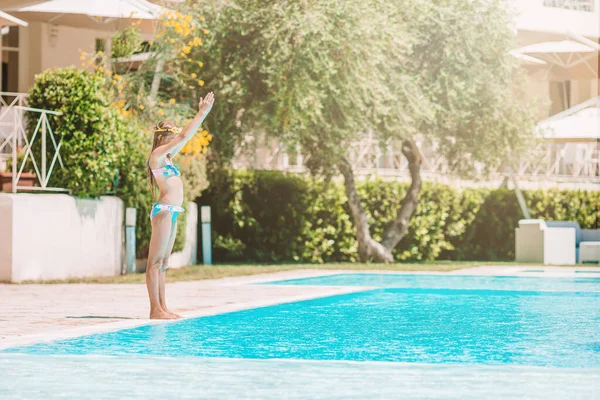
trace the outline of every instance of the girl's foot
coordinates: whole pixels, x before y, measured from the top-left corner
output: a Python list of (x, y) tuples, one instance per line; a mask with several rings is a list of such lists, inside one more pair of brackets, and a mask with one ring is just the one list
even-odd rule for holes
[(183, 318), (179, 315), (175, 313), (171, 312), (165, 307), (163, 307), (162, 310), (168, 314), (170, 314), (173, 318), (174, 319), (180, 319)]
[(159, 310), (151, 310), (150, 315), (150, 319), (162, 319), (164, 320), (177, 319), (177, 317), (171, 313), (161, 309)]

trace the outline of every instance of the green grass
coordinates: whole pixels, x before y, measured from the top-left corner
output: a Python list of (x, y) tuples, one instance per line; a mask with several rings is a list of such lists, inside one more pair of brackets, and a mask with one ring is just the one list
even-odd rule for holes
[[(203, 265), (191, 266), (167, 270), (167, 282), (190, 281), (225, 278), (226, 277), (244, 276), (285, 271), (308, 269), (313, 270), (375, 270), (398, 271), (423, 271), (446, 272), (459, 269), (476, 267), (486, 265), (501, 266), (524, 265), (515, 263), (483, 262), (465, 262), (436, 261), (432, 262), (410, 263), (380, 264), (342, 263), (328, 264), (291, 264), (269, 265), (219, 265), (207, 266)], [(63, 280), (33, 281), (25, 281), (19, 284), (43, 284), (86, 283), (117, 284), (145, 283), (145, 274), (139, 273), (110, 277), (78, 278)]]

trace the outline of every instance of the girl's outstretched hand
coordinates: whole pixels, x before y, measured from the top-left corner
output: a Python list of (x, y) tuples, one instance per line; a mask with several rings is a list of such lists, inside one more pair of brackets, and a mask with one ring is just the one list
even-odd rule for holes
[(199, 106), (199, 113), (200, 113), (204, 116), (206, 116), (210, 111), (211, 110), (214, 103), (214, 93), (210, 91), (203, 99), (201, 96), (199, 103), (198, 108)]

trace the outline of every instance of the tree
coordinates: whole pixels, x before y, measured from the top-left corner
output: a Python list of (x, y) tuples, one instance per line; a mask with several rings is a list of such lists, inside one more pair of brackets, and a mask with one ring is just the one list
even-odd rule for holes
[[(509, 28), (509, 17), (500, 0), (440, 0), (435, 2), (368, 0), (304, 0), (295, 2), (264, 0), (238, 0), (233, 2), (207, 1), (183, 6), (186, 12), (202, 12), (210, 18), (212, 32), (203, 51), (207, 86), (216, 91), (219, 100), (208, 124), (218, 130), (216, 148), (221, 166), (231, 157), (234, 144), (248, 131), (262, 131), (292, 146), (299, 146), (309, 158), (308, 165), (313, 173), (330, 176), (337, 171), (343, 175), (350, 210), (356, 227), (361, 260), (393, 262), (392, 251), (407, 233), (409, 221), (415, 212), (421, 187), (421, 142), (436, 142), (456, 172), (465, 173), (475, 161), (498, 162), (519, 149), (533, 127), (530, 114), (513, 92), (514, 66), (509, 54), (513, 36)], [(411, 184), (396, 218), (390, 222), (381, 238), (371, 236), (368, 215), (358, 196), (351, 166), (345, 156), (345, 149), (366, 131), (382, 139), (399, 141), (409, 164)]]

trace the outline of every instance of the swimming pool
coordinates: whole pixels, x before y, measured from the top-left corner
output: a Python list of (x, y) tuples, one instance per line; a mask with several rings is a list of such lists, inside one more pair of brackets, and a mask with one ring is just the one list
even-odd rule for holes
[[(4, 350), (0, 365), (17, 369), (9, 381), (14, 385), (21, 379), (20, 368), (31, 375), (47, 366), (54, 376), (69, 378), (88, 370), (82, 377), (86, 382), (94, 375), (94, 384), (109, 383), (115, 374), (138, 376), (142, 380), (162, 369), (176, 381), (175, 371), (193, 381), (198, 374), (212, 377), (214, 383), (205, 382), (203, 396), (208, 398), (239, 397), (256, 389), (267, 398), (299, 390), (297, 398), (319, 398), (313, 391), (321, 388), (323, 398), (349, 398), (352, 394), (348, 388), (357, 385), (354, 395), (370, 393), (375, 397), (402, 393), (411, 398), (487, 398), (499, 396), (509, 398), (525, 394), (530, 398), (600, 398), (600, 278), (579, 278), (485, 277), (450, 275), (368, 274), (341, 274), (329, 276), (268, 283), (280, 285), (329, 286), (357, 286), (365, 288), (358, 292), (161, 324), (153, 325)], [(68, 372), (75, 364), (84, 365), (83, 370)], [(7, 385), (0, 383), (0, 396)], [(266, 386), (260, 376), (270, 379)]]

